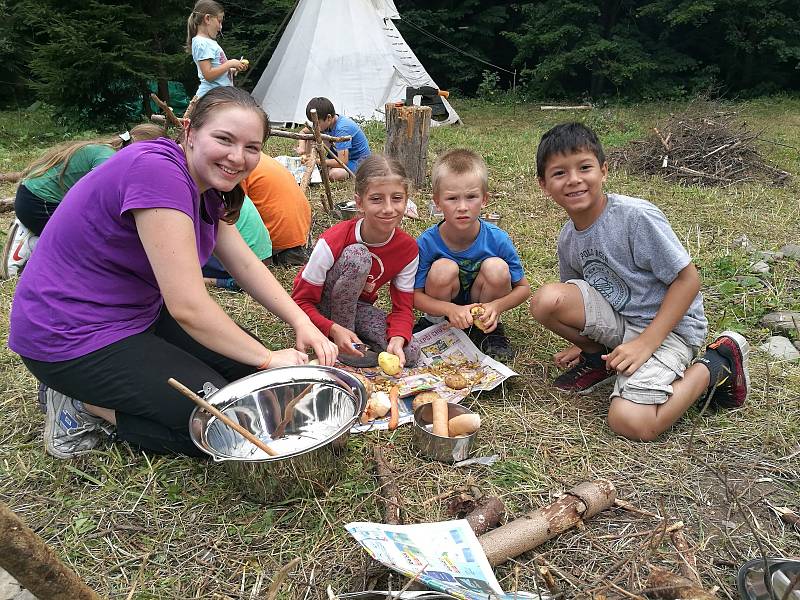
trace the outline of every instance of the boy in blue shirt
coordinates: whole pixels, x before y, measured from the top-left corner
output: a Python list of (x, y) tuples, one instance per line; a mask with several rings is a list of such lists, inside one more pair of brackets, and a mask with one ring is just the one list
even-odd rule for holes
[[(480, 219), (480, 215), (488, 200), (488, 171), (484, 160), (476, 153), (467, 149), (453, 149), (438, 158), (433, 167), (432, 175), (433, 201), (444, 216), (443, 221), (429, 228), (418, 238), (419, 262), (415, 283), (414, 306), (427, 314), (417, 323), (416, 332), (446, 318), (452, 326), (469, 330), (470, 337), (483, 352), (501, 359), (513, 358), (513, 352), (500, 320), (502, 313), (525, 302), (530, 295), (530, 287), (525, 277), (518, 254), (508, 234), (498, 227)], [(484, 309), (477, 325), (471, 309), (478, 306)]]
[[(354, 174), (362, 160), (371, 154), (367, 138), (359, 126), (350, 118), (336, 114), (332, 101), (324, 97), (317, 97), (311, 99), (307, 105), (306, 111), (307, 119), (311, 122), (311, 110), (316, 109), (321, 132), (335, 137), (350, 136), (350, 141), (335, 142), (330, 150), (335, 153), (341, 163), (346, 165)], [(341, 167), (340, 163), (333, 158), (326, 158), (326, 163), (328, 167), (329, 178), (334, 181), (344, 180), (349, 177), (348, 171)], [(295, 151), (299, 154), (307, 154), (309, 150), (308, 143), (299, 142)], [(303, 132), (309, 133), (307, 127)]]
[(553, 382), (559, 390), (586, 393), (607, 380), (616, 379), (608, 415), (610, 429), (629, 439), (650, 441), (671, 427), (699, 397), (725, 407), (738, 407), (744, 403), (749, 386), (747, 341), (737, 332), (725, 331), (691, 364), (706, 337), (708, 323), (703, 311), (699, 274), (662, 212), (646, 200), (602, 192), (608, 169), (603, 150), (594, 132), (578, 122), (556, 126), (543, 135), (537, 151), (537, 171), (540, 188), (567, 212), (570, 218), (559, 234), (558, 253), (561, 282), (540, 287), (531, 299), (530, 312), (541, 324), (574, 345), (554, 356), (557, 365), (568, 370)]

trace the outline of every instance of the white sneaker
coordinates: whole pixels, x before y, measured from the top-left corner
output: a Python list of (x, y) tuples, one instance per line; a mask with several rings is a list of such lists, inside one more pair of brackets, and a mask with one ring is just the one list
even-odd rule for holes
[(42, 384), (39, 388), (39, 404), (45, 408), (45, 423), (44, 440), (47, 453), (57, 458), (67, 459), (87, 453), (99, 445), (112, 426), (102, 419), (88, 413), (77, 405), (75, 400)]
[(8, 278), (19, 275), (30, 257), (39, 239), (16, 218), (8, 230), (6, 241), (3, 249), (2, 262), (0, 262), (0, 274), (4, 278)]

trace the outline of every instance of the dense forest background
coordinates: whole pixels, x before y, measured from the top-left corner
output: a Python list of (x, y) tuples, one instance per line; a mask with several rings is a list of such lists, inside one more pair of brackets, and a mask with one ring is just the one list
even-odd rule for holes
[[(497, 99), (594, 101), (674, 98), (702, 92), (729, 97), (743, 97), (800, 89), (800, 1), (791, 0), (543, 0), (535, 2), (492, 2), (485, 0), (395, 0), (402, 17), (397, 26), (439, 86), (463, 95)], [(157, 85), (163, 98), (168, 80), (182, 82), (191, 96), (197, 85), (196, 69), (184, 48), (191, 0), (1, 0), (0, 47), (4, 59), (0, 66), (0, 107), (26, 106), (37, 100), (50, 104), (66, 118), (123, 121), (152, 85)], [(252, 68), (239, 84), (252, 89), (265, 67), (296, 0), (224, 0), (226, 15), (221, 44), (229, 56), (247, 56)]]

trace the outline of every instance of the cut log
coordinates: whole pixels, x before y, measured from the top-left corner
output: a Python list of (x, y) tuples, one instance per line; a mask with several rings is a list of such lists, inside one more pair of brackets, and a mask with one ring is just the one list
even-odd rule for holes
[(651, 573), (646, 582), (646, 589), (642, 592), (649, 598), (653, 598), (665, 600), (714, 600), (717, 596), (709, 592), (699, 586), (699, 584), (685, 577), (672, 573), (668, 571), (655, 568)]
[(10, 212), (15, 210), (14, 205), (14, 200), (13, 196), (8, 198), (0, 199), (0, 213)]
[(10, 172), (6, 173), (0, 173), (0, 183), (7, 182), (16, 182), (20, 180), (22, 176), (22, 172)]
[(428, 143), (431, 123), (431, 108), (419, 106), (398, 106), (388, 102), (385, 106), (386, 139), (384, 151), (387, 155), (396, 159), (403, 165), (409, 178), (417, 188), (423, 187), (426, 180), (427, 158)]
[(599, 479), (592, 482), (584, 482), (574, 487), (555, 502), (547, 506), (530, 512), (478, 538), (490, 564), (495, 567), (534, 548), (585, 520), (612, 506), (616, 496), (616, 491), (612, 483), (605, 479)]
[(0, 547), (4, 549), (0, 554), (0, 566), (15, 578), (24, 587), (41, 600), (99, 600), (99, 596), (77, 577), (74, 571), (64, 564), (50, 547), (32, 530), (5, 504), (0, 501)]

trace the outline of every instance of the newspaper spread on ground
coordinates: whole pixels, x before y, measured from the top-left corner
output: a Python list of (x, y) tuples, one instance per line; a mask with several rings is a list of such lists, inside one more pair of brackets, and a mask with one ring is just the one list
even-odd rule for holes
[(408, 525), (391, 525), (367, 522), (353, 522), (345, 525), (346, 529), (374, 559), (410, 578), (416, 578), (429, 588), (450, 594), (455, 598), (463, 600), (518, 600), (529, 599), (546, 600), (546, 596), (535, 595), (524, 592), (504, 593), (495, 577), (490, 565), (477, 538), (466, 520), (451, 521)]
[[(482, 353), (462, 330), (443, 322), (414, 334), (414, 339), (422, 345), (418, 367), (404, 369), (399, 377), (387, 377), (378, 369), (360, 369), (360, 373), (373, 380), (387, 380), (399, 386), (401, 399), (399, 424), (412, 422), (413, 414), (411, 406), (414, 394), (424, 391), (435, 391), (450, 402), (457, 403), (471, 393), (492, 390), (517, 373), (505, 365)], [(450, 389), (444, 382), (444, 376), (448, 373), (461, 373), (470, 384), (465, 388), (460, 390)], [(356, 424), (351, 431), (355, 433), (388, 429), (388, 417), (365, 424)]]

